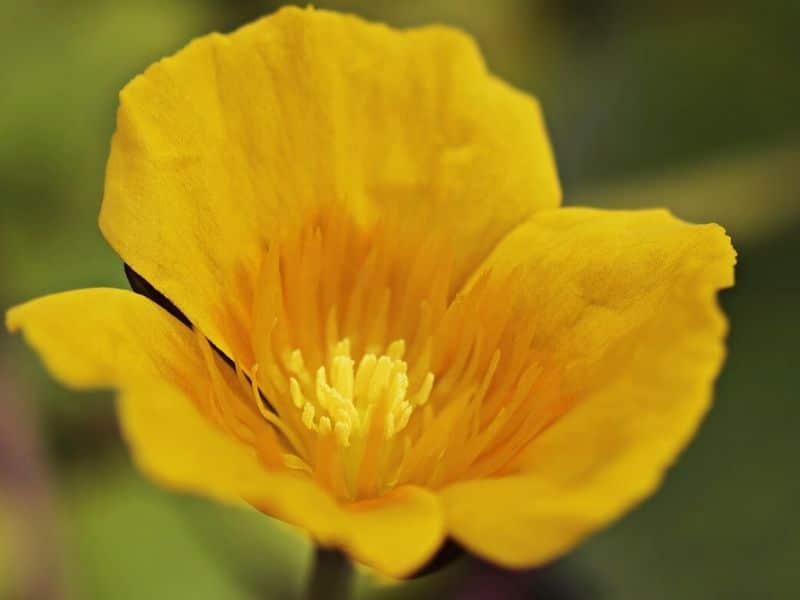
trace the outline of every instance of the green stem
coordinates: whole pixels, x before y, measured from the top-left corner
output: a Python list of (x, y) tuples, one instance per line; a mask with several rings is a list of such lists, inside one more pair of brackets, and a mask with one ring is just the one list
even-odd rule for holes
[(308, 584), (306, 600), (317, 600), (321, 599), (332, 600), (347, 600), (350, 596), (353, 572), (350, 563), (345, 555), (338, 550), (316, 546)]

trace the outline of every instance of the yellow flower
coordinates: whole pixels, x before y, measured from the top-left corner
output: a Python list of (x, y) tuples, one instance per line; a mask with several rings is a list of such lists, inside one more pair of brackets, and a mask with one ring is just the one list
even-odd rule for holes
[(336, 546), (387, 575), (406, 576), (426, 562), (449, 535), (476, 554), (508, 567), (530, 567), (554, 558), (652, 492), (709, 407), (713, 382), (723, 359), (726, 322), (716, 304), (716, 291), (733, 283), (734, 251), (720, 226), (684, 224), (664, 211), (622, 212), (560, 207), (560, 188), (537, 102), (488, 74), (471, 38), (445, 27), (401, 31), (328, 12), (288, 8), (227, 35), (209, 35), (153, 66), (123, 89), (99, 225), (124, 262), (170, 301), (164, 301), (187, 325), (144, 296), (113, 289), (78, 290), (34, 300), (8, 312), (8, 328), (22, 331), (56, 377), (76, 389), (106, 386), (119, 390), (119, 414), (125, 437), (141, 470), (162, 484), (228, 501), (243, 502), (307, 531), (319, 544)]

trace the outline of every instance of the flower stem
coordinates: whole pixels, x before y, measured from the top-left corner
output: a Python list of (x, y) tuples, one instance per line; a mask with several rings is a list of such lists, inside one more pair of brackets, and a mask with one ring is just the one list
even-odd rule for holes
[(306, 600), (317, 600), (321, 599), (332, 600), (347, 600), (350, 596), (352, 577), (352, 568), (346, 556), (339, 550), (316, 546), (307, 589)]

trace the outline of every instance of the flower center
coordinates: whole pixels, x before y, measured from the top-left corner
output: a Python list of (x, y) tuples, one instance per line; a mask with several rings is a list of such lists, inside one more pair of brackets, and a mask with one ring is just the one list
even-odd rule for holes
[(351, 354), (351, 343), (346, 337), (330, 348), (328, 363), (314, 370), (307, 367), (300, 349), (293, 350), (288, 356), (289, 390), (292, 401), (306, 430), (316, 434), (313, 462), (319, 477), (336, 490), (348, 496), (365, 496), (376, 492), (375, 487), (392, 486), (392, 477), (386, 478), (387, 461), (392, 454), (394, 444), (408, 425), (415, 408), (423, 405), (429, 400), (435, 376), (428, 371), (417, 386), (411, 389), (407, 363), (403, 360), (405, 343), (402, 339), (390, 343), (383, 354), (368, 352), (362, 355), (357, 365)]
[(405, 235), (364, 228), (333, 214), (312, 221), (299, 232), (271, 245), (266, 252), (254, 290), (246, 353), (252, 364), (235, 360), (243, 395), (237, 391), (233, 409), (220, 400), (211, 400), (209, 410), (225, 428), (248, 442), (270, 467), (293, 470), (315, 479), (340, 499), (372, 498), (406, 482), (437, 488), (456, 480), (513, 472), (529, 442), (566, 410), (571, 398), (560, 390), (560, 369), (535, 343), (536, 322), (526, 311), (518, 310), (515, 273), (484, 273), (453, 291), (452, 268), (444, 244), (407, 244)]
[(405, 428), (415, 407), (423, 405), (428, 401), (435, 377), (429, 371), (420, 387), (413, 394), (409, 390), (408, 365), (402, 360), (405, 349), (404, 340), (398, 340), (390, 344), (385, 353), (379, 356), (373, 353), (364, 354), (356, 367), (351, 355), (349, 339), (343, 339), (335, 345), (328, 368), (320, 365), (313, 378), (304, 363), (301, 350), (296, 349), (292, 352), (290, 363), (293, 375), (290, 379), (290, 392), (295, 406), (302, 411), (302, 421), (307, 428), (322, 435), (334, 434), (340, 447), (349, 448), (353, 439), (362, 443), (373, 429), (388, 441)]

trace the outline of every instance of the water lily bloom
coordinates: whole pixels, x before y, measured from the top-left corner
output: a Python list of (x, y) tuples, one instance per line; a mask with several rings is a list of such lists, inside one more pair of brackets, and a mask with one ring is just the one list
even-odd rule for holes
[(118, 391), (119, 420), (140, 470), (166, 486), (252, 507), (305, 530), (318, 544), (341, 548), (355, 559), (391, 576), (407, 576), (423, 565), (449, 537), (476, 554), (507, 567), (531, 567), (555, 558), (650, 494), (694, 433), (712, 398), (713, 383), (723, 361), (726, 321), (717, 304), (717, 291), (733, 283), (734, 250), (720, 226), (686, 224), (662, 210), (627, 212), (560, 207), (560, 188), (538, 102), (490, 75), (470, 37), (441, 26), (400, 31), (330, 12), (287, 8), (228, 35), (212, 34), (150, 67), (122, 91), (99, 222), (106, 239), (122, 258), (138, 292), (91, 288), (42, 297), (8, 311), (8, 328), (21, 331), (57, 378), (73, 388), (110, 387)]

